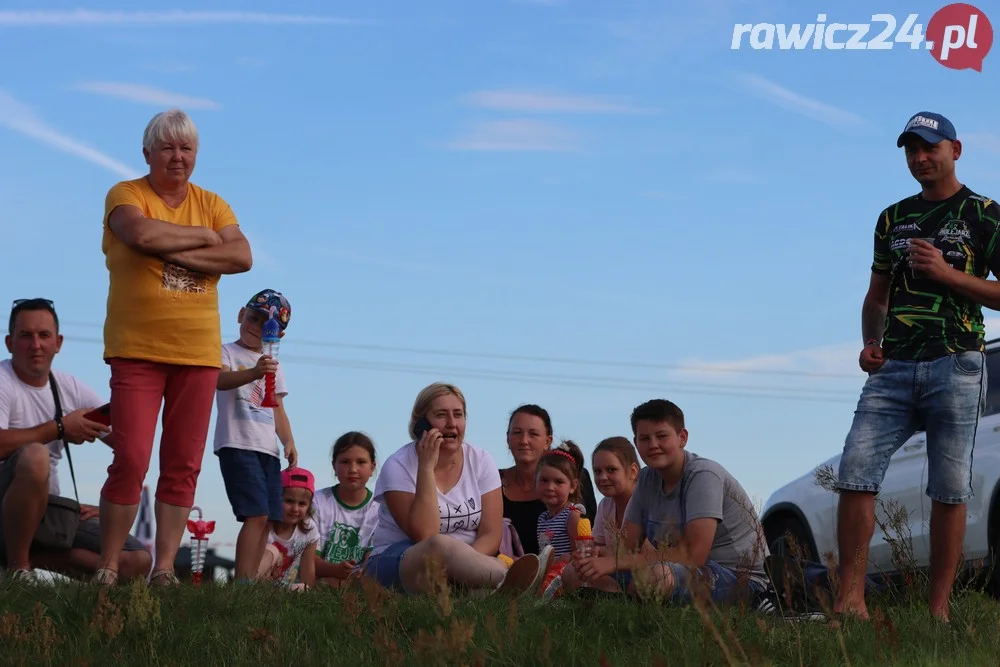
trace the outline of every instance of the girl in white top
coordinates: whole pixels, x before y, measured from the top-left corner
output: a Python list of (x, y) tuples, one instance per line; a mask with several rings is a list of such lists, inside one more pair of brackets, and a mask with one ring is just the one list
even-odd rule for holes
[(353, 431), (344, 434), (337, 439), (332, 449), (331, 460), (339, 484), (318, 491), (313, 501), (315, 516), (319, 526), (321, 548), (316, 559), (316, 576), (324, 583), (339, 586), (361, 568), (372, 548), (375, 530), (378, 524), (379, 503), (375, 502), (367, 484), (375, 469), (375, 446), (366, 434)]
[[(592, 466), (598, 490), (604, 497), (599, 504), (593, 526), (594, 543), (600, 556), (610, 556), (615, 554), (621, 544), (625, 510), (636, 486), (640, 468), (635, 448), (627, 438), (618, 436), (605, 439), (598, 444), (592, 455)], [(626, 589), (630, 573), (624, 572), (598, 579), (592, 586), (602, 590), (614, 592)], [(572, 589), (580, 585), (579, 579), (570, 564), (562, 573), (563, 588)]]
[(258, 577), (273, 581), (279, 585), (295, 589), (309, 588), (315, 584), (315, 554), (319, 540), (319, 532), (315, 522), (311, 519), (314, 493), (314, 478), (311, 472), (302, 468), (288, 468), (282, 471), (283, 503), (284, 519), (279, 522), (272, 522), (264, 555), (258, 568)]
[(519, 593), (537, 586), (540, 572), (538, 557), (533, 554), (521, 558), (508, 568), (497, 556), (502, 534), (502, 500), (498, 468), (489, 453), (464, 441), (466, 425), (466, 401), (460, 390), (454, 385), (435, 383), (422, 390), (415, 400), (409, 424), (410, 436), (414, 439), (385, 460), (375, 486), (375, 500), (381, 504), (374, 548), (363, 571), (386, 587), (413, 593), (429, 591), (437, 582), (431, 581), (426, 560), (431, 557), (439, 558), (449, 582), (476, 588), (490, 588)]

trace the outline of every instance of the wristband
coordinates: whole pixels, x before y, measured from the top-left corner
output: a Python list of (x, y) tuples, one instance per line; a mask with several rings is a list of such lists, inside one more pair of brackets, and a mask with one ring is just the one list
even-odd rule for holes
[(868, 345), (874, 344), (878, 345), (880, 344), (878, 340), (874, 338), (870, 338), (872, 339), (868, 339), (865, 343), (865, 347), (870, 346)]
[(61, 417), (56, 417), (55, 421), (57, 428), (58, 436), (57, 436), (59, 440), (63, 440), (65, 437), (65, 431), (63, 422)]

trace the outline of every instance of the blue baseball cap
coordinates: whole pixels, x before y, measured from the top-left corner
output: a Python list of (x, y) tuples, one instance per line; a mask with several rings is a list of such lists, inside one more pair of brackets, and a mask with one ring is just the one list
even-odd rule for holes
[(955, 141), (957, 137), (955, 128), (951, 121), (941, 114), (930, 112), (919, 112), (911, 117), (897, 140), (897, 147), (902, 147), (908, 134), (912, 134), (932, 144), (936, 144), (943, 140)]
[(290, 320), (291, 310), (289, 302), (281, 293), (271, 289), (266, 289), (259, 292), (250, 299), (246, 305), (247, 308), (257, 310), (270, 316), (272, 308), (282, 330), (286, 328)]

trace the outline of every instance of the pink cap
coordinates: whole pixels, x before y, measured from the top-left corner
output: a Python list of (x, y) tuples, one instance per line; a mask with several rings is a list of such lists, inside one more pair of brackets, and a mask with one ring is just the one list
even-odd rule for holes
[(283, 470), (281, 474), (282, 484), (282, 488), (303, 488), (308, 490), (314, 494), (314, 477), (312, 473), (304, 468), (297, 467)]

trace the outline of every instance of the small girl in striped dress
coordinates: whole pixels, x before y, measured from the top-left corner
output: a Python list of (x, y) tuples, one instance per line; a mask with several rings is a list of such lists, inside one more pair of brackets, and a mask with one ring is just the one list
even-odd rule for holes
[[(581, 471), (584, 464), (584, 457), (579, 447), (571, 441), (565, 440), (557, 447), (546, 451), (539, 461), (536, 486), (539, 498), (547, 508), (539, 517), (537, 524), (537, 535), (541, 553), (551, 552), (553, 560), (540, 588), (543, 592), (549, 580), (557, 576), (569, 561), (573, 551), (578, 522), (584, 511), (580, 486)], [(548, 563), (548, 558), (543, 560), (540, 555), (541, 562)]]

